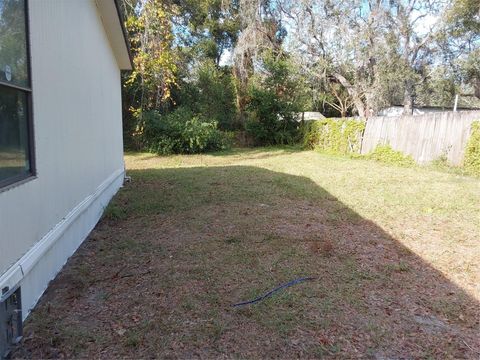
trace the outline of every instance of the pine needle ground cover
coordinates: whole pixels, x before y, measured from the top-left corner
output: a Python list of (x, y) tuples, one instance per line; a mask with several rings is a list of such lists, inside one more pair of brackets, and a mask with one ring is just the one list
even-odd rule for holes
[[(24, 340), (17, 350), (15, 357), (134, 358), (300, 357), (335, 358), (478, 358), (480, 349), (479, 322), (479, 258), (480, 180), (423, 168), (402, 168), (365, 160), (355, 160), (305, 151), (272, 148), (203, 155), (161, 157), (138, 153), (126, 155), (127, 173), (133, 179), (123, 187), (106, 210), (103, 219), (51, 285), (27, 321)], [(300, 277), (316, 278), (285, 289), (254, 305), (235, 307), (231, 304), (256, 298), (279, 285)]]

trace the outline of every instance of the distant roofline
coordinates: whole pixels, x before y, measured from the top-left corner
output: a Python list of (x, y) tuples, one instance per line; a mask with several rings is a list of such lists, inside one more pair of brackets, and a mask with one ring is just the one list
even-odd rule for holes
[[(414, 109), (433, 109), (444, 110), (453, 109), (453, 106), (414, 106)], [(473, 107), (457, 106), (457, 111), (458, 109), (465, 110), (480, 110), (480, 108), (478, 107)], [(396, 108), (398, 107), (402, 108), (405, 106), (403, 105), (390, 105), (382, 109), (386, 109), (394, 107)]]

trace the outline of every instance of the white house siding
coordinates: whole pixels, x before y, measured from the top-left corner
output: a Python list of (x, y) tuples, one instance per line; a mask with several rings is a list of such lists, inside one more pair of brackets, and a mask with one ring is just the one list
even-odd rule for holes
[(29, 6), (33, 103), (33, 113), (37, 178), (15, 187), (0, 192), (0, 286), (13, 284), (21, 278), (24, 314), (28, 313), (51, 279), (80, 244), (98, 220), (104, 207), (122, 183), (123, 177), (123, 146), (122, 141), (120, 72), (94, 0), (29, 0)]

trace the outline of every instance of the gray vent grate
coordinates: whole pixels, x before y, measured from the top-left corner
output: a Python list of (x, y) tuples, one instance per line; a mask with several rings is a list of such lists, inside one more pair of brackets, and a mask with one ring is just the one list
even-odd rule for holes
[(19, 288), (12, 289), (4, 288), (0, 297), (0, 359), (5, 359), (9, 358), (12, 347), (14, 345), (20, 341), (22, 337), (22, 318), (21, 295), (21, 289)]

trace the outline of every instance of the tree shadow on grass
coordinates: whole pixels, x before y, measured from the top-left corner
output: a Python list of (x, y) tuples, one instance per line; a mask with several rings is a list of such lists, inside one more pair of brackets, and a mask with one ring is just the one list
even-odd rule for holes
[[(231, 166), (137, 170), (128, 172), (134, 181), (126, 185), (114, 199), (101, 222), (51, 285), (27, 322), (26, 339), (16, 353), (17, 357), (178, 357), (182, 358), (232, 356), (246, 357), (409, 358), (477, 358), (480, 349), (478, 313), (479, 303), (455, 284), (368, 219), (363, 218), (308, 178), (289, 175), (251, 166)], [(233, 303), (254, 298), (280, 284), (302, 276), (315, 276), (315, 280), (289, 288), (258, 304), (239, 308), (230, 307)]]

